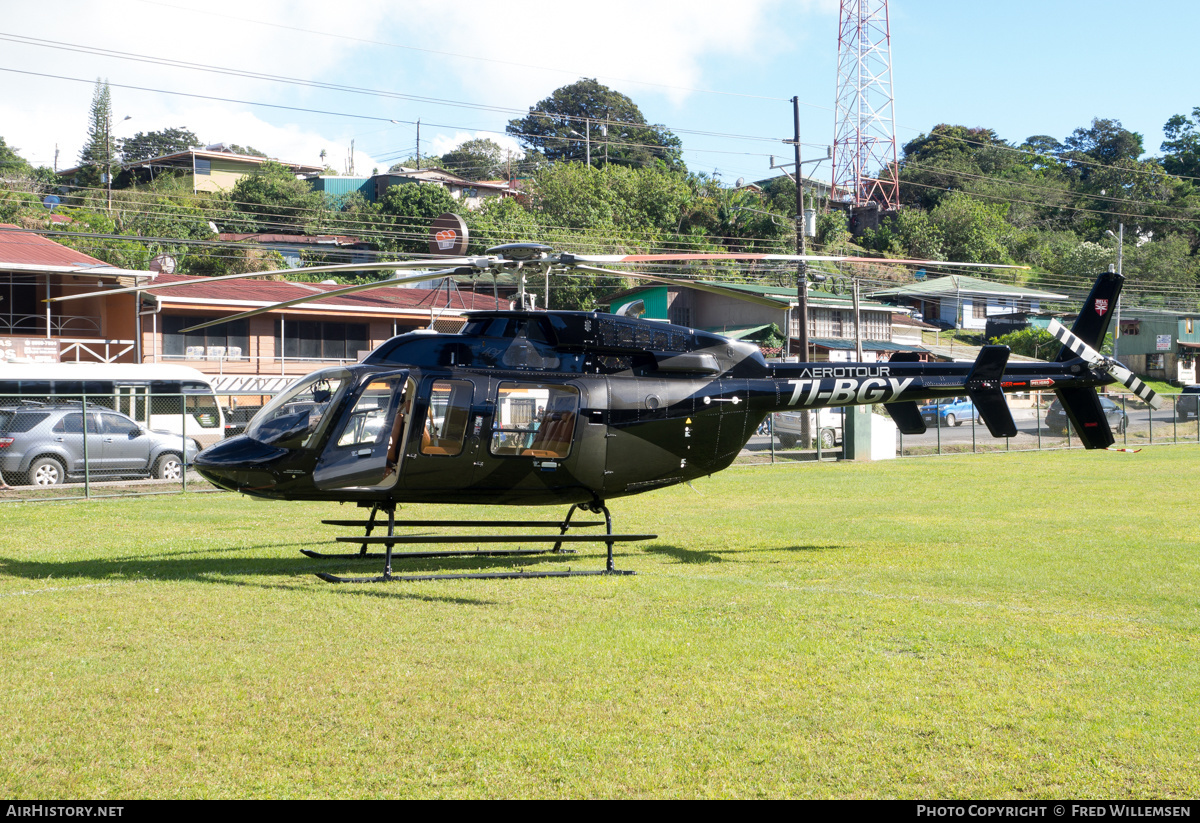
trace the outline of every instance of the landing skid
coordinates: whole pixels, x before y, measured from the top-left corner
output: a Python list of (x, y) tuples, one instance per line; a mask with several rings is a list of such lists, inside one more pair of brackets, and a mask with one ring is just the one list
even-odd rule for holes
[[(326, 525), (366, 527), (366, 534), (361, 537), (337, 537), (338, 543), (360, 543), (359, 553), (335, 554), (301, 550), (307, 556), (319, 559), (385, 559), (383, 575), (376, 577), (340, 577), (327, 573), (318, 573), (318, 577), (328, 582), (349, 583), (466, 579), (505, 579), (613, 575), (633, 575), (633, 571), (615, 570), (613, 560), (614, 543), (655, 539), (657, 534), (613, 534), (611, 516), (606, 506), (598, 502), (573, 505), (562, 521), (511, 520), (507, 521), (417, 520), (395, 520), (395, 505), (373, 507), (369, 520), (324, 520)], [(524, 571), (444, 574), (396, 575), (392, 573), (392, 560), (464, 557), (494, 557), (574, 554), (572, 550), (562, 548), (563, 543), (604, 542), (607, 547), (606, 569), (593, 571)], [(493, 528), (559, 528), (559, 534), (483, 535), (394, 534), (397, 525), (408, 527), (444, 527), (485, 526)], [(549, 549), (484, 549), (411, 552), (393, 552), (393, 546), (414, 544), (503, 543), (532, 543), (554, 543)], [(581, 509), (605, 515), (603, 521), (570, 521), (576, 510)], [(387, 514), (387, 536), (370, 536), (376, 525), (377, 513), (382, 510)], [(607, 528), (603, 535), (568, 534), (568, 529), (602, 525)], [(368, 545), (385, 545), (385, 553), (367, 553)]]

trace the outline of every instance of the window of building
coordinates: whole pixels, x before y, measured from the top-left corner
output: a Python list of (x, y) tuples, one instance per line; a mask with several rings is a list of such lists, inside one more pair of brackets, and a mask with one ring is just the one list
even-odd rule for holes
[(211, 175), (211, 160), (205, 159), (195, 158), (194, 165), (195, 174), (208, 176)]
[[(368, 349), (368, 324), (331, 323), (308, 321), (289, 321), (284, 324), (285, 337), (282, 347), (283, 356), (290, 359), (333, 360), (358, 360), (359, 352)], [(281, 350), (280, 339), (280, 321), (276, 320), (274, 328), (275, 355), (279, 356)]]
[(181, 357), (189, 359), (206, 359), (210, 357), (237, 360), (247, 357), (249, 350), (248, 320), (233, 321), (186, 333), (180, 331), (205, 319), (193, 316), (171, 315), (163, 314), (162, 318), (163, 338), (163, 354), (167, 357)]
[(1156, 354), (1148, 354), (1146, 357), (1146, 367), (1148, 371), (1157, 370), (1165, 370), (1165, 355), (1161, 353)]
[(987, 304), (985, 299), (981, 298), (972, 299), (972, 318), (976, 320), (985, 320), (987, 316)]

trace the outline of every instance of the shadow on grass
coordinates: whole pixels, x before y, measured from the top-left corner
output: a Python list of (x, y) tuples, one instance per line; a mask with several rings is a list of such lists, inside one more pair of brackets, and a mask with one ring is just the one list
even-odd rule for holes
[[(373, 577), (382, 574), (384, 562), (380, 554), (364, 558), (252, 557), (232, 555), (264, 549), (309, 546), (329, 548), (327, 540), (242, 547), (169, 551), (139, 556), (69, 561), (36, 561), (0, 556), (0, 576), (36, 581), (51, 586), (72, 586), (141, 581), (190, 581), (226, 585), (281, 589), (310, 588), (315, 574), (326, 572), (349, 577)], [(576, 570), (604, 568), (604, 553), (549, 552), (537, 555), (406, 558), (403, 552), (393, 554), (393, 575), (458, 574), (505, 571), (537, 571), (549, 565)], [(424, 594), (403, 594), (404, 581), (395, 581), (390, 585), (355, 586), (319, 583), (341, 594), (380, 596), (491, 606), (491, 601), (456, 597), (432, 598)], [(255, 577), (292, 578), (273, 581), (251, 581)], [(614, 557), (627, 556), (615, 551)]]
[(704, 551), (688, 549), (671, 545), (655, 544), (644, 548), (645, 553), (671, 557), (682, 563), (692, 564), (697, 563), (721, 563), (726, 559), (721, 555), (744, 555), (758, 553), (796, 552), (816, 552), (834, 550), (845, 547), (837, 546), (798, 546), (750, 549), (734, 548)]

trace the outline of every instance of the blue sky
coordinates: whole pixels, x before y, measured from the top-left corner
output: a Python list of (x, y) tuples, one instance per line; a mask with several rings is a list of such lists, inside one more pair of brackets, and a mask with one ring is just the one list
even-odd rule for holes
[[(769, 176), (769, 155), (786, 156), (792, 127), (791, 96), (799, 95), (806, 156), (820, 155), (833, 136), (838, 4), (835, 0), (692, 0), (687, 3), (621, 0), (586, 4), (410, 0), (348, 0), (340, 4), (302, 0), (246, 0), (237, 4), (200, 3), (196, 0), (57, 0), (53, 3), (7, 0), (0, 32), (22, 41), (0, 40), (0, 136), (37, 164), (52, 165), (57, 144), (60, 168), (74, 165), (86, 133), (93, 84), (98, 76), (111, 82), (117, 135), (185, 125), (206, 141), (249, 144), (281, 159), (318, 164), (323, 149), (329, 164), (344, 170), (352, 139), (357, 173), (385, 167), (416, 149), (416, 120), (421, 119), (422, 153), (436, 155), (473, 136), (499, 137), (507, 120), (578, 77), (594, 77), (632, 97), (649, 120), (679, 132), (689, 168), (733, 180)], [(1040, 133), (1062, 139), (1096, 117), (1113, 118), (1144, 135), (1147, 152), (1157, 155), (1166, 119), (1200, 105), (1200, 92), (1186, 52), (1166, 44), (1196, 32), (1200, 5), (1179, 1), (1061, 3), (1014, 0), (1001, 4), (896, 0), (890, 6), (897, 138), (901, 144), (941, 122), (990, 127), (1012, 142)], [(379, 91), (387, 94), (351, 93), (145, 63), (71, 49), (79, 46)], [(222, 98), (226, 101), (171, 95), (163, 91)], [(30, 44), (30, 37), (56, 41), (57, 46)], [(227, 101), (270, 103), (288, 110)], [(828, 162), (814, 174), (828, 177)]]

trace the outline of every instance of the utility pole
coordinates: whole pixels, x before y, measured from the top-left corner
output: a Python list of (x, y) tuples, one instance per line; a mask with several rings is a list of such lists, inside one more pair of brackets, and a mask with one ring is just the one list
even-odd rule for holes
[[(796, 241), (797, 253), (802, 256), (806, 254), (806, 245), (804, 221), (803, 180), (801, 154), (799, 107), (799, 97), (795, 95), (792, 99), (794, 118), (794, 150), (796, 197)], [(808, 304), (807, 297), (808, 285), (807, 262), (802, 260), (798, 263), (797, 274), (797, 305), (798, 335), (800, 362), (807, 362), (809, 358), (808, 313)], [(801, 428), (800, 439), (805, 449), (812, 443), (810, 418), (806, 410), (801, 417)]]
[[(1124, 232), (1123, 221), (1119, 225), (1119, 235), (1115, 235), (1111, 230), (1106, 230), (1105, 234), (1117, 240), (1118, 244), (1118, 259), (1116, 271), (1118, 275), (1123, 275), (1123, 238)], [(1118, 358), (1118, 351), (1120, 332), (1120, 294), (1118, 296), (1114, 310), (1114, 316), (1115, 326), (1113, 334), (1113, 359)], [(1108, 271), (1112, 271), (1111, 264)]]

